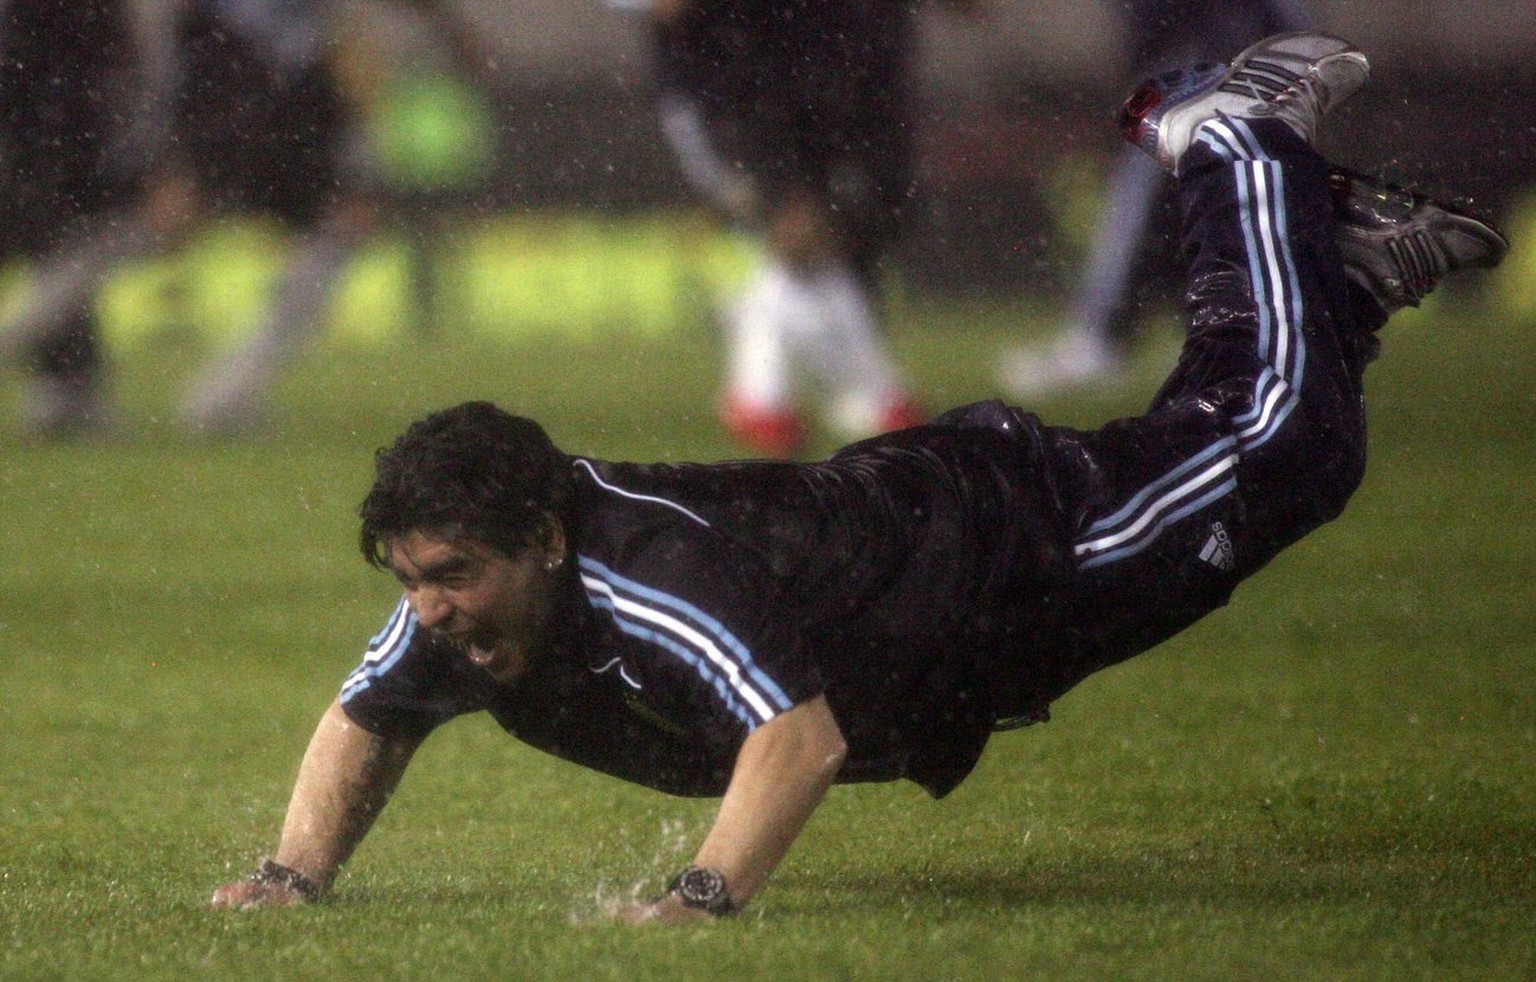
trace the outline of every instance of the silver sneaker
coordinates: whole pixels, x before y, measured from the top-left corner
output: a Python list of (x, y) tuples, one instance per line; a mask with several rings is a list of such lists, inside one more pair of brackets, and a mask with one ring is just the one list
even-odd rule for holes
[(1444, 275), (1465, 267), (1491, 268), (1500, 262), (1508, 249), (1507, 240), (1492, 226), (1405, 188), (1383, 183), (1347, 170), (1336, 169), (1329, 176), (1338, 221), (1337, 237), (1349, 277), (1372, 294), (1388, 313), (1420, 303)]
[(1206, 65), (1173, 71), (1143, 82), (1130, 96), (1119, 113), (1119, 124), (1125, 139), (1149, 154), (1164, 169), (1177, 176), (1181, 159), (1203, 124), (1212, 120), (1274, 118), (1284, 121), (1310, 144), (1314, 141), (1319, 119), (1363, 85), (1370, 75), (1366, 57), (1346, 40), (1325, 33), (1299, 32), (1274, 35), (1245, 49), (1228, 66)]

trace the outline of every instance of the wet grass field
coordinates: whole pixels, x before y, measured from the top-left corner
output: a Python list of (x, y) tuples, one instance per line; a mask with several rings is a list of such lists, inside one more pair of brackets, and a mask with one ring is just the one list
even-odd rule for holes
[[(120, 357), (121, 430), (113, 439), (55, 446), (0, 435), (0, 978), (460, 979), (1531, 979), (1536, 972), (1536, 526), (1536, 402), (1531, 323), (1444, 301), (1389, 325), (1384, 358), (1370, 373), (1373, 467), (1349, 511), (1240, 589), (1232, 605), (1158, 650), (1090, 680), (1056, 704), (1051, 724), (997, 737), (972, 779), (941, 803), (906, 785), (836, 788), (765, 893), (740, 919), (704, 927), (635, 930), (596, 920), (605, 900), (658, 891), (708, 826), (712, 803), (673, 800), (585, 772), (521, 747), (484, 719), (461, 720), (433, 737), (328, 903), (309, 909), (234, 913), (206, 909), (213, 886), (245, 874), (274, 846), (291, 782), (314, 722), (392, 605), (397, 589), (355, 556), (353, 508), (368, 484), (371, 451), (424, 409), (481, 396), (542, 419), (565, 450), (620, 458), (714, 459), (733, 453), (712, 425), (715, 342), (701, 326), (633, 341), (399, 339), (319, 344), (284, 383), (272, 432), (240, 443), (184, 442), (168, 422), (193, 352), (184, 337), (137, 347)], [(1045, 327), (1028, 309), (907, 304), (898, 311), (898, 343), (936, 408), (988, 395), (998, 346)], [(1172, 357), (1172, 332), (1151, 339), (1124, 391), (1042, 404), (1047, 419), (1085, 424), (1140, 407)]]

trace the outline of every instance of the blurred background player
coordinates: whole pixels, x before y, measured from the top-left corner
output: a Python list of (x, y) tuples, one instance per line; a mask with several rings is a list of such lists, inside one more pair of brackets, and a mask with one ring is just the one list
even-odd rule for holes
[[(270, 390), (280, 369), (322, 325), (335, 286), (357, 249), (378, 229), (379, 202), (363, 134), (361, 108), (349, 101), (337, 78), (339, 1), (334, 0), (195, 0), (180, 29), (181, 75), (175, 111), (179, 163), (216, 197), (211, 203), (216, 210), (257, 210), (279, 217), (294, 233), (293, 244), (272, 300), (249, 339), (203, 373), (183, 407), (183, 421), (189, 429), (214, 432), (237, 431), (263, 423)], [(414, 8), (449, 48), (460, 69), (482, 82), (492, 63), (451, 0), (390, 0), (391, 6)]]
[(881, 263), (897, 235), (912, 193), (911, 65), (916, 5), (896, 0), (815, 3), (802, 0), (649, 0), (661, 127), (686, 177), (704, 199), (762, 241), (762, 260), (725, 316), (725, 374), (719, 418), (733, 437), (756, 452), (780, 457), (795, 454), (808, 435), (798, 379), (804, 376), (825, 405), (825, 423), (840, 439), (854, 439), (919, 423), (925, 418), (916, 395), (889, 350), (882, 331)]
[(172, 99), (174, 151), (165, 164), (173, 180), (200, 196), (200, 206), (218, 212), (257, 212), (275, 217), (291, 235), (288, 255), (270, 300), (249, 338), (201, 373), (183, 407), (183, 423), (195, 430), (235, 431), (263, 424), (268, 391), (284, 363), (319, 327), (334, 285), (346, 264), (375, 228), (375, 207), (355, 153), (358, 134), (333, 72), (332, 3), (265, 0), (194, 0), (177, 28), (176, 82)]
[[(270, 391), (282, 367), (322, 325), (334, 287), (356, 251), (377, 228), (378, 212), (357, 107), (349, 103), (337, 79), (337, 27), (341, 4), (333, 0), (180, 0), (158, 3), (138, 3), (146, 27), (138, 39), (156, 147), (154, 172), (147, 198), (114, 242), (98, 239), (43, 264), (31, 300), (0, 333), (52, 343), (70, 326), (59, 312), (90, 307), (102, 282), (126, 255), (154, 250), (189, 232), (198, 219), (214, 214), (257, 213), (272, 217), (290, 234), (289, 251), (270, 300), (247, 339), (202, 371), (184, 402), (180, 421), (192, 433), (233, 433), (260, 427), (266, 420)], [(472, 32), (446, 0), (393, 0), (428, 12), (462, 60), (483, 67)], [(72, 405), (62, 400), (54, 413), (61, 419), (98, 417), (100, 384), (64, 386), (61, 365), (38, 361), (40, 388), (90, 397)]]
[[(1110, 169), (1103, 208), (1060, 334), (1044, 346), (1020, 346), (1004, 352), (999, 362), (999, 385), (1012, 399), (1030, 399), (1055, 390), (1117, 380), (1141, 322), (1138, 284), (1163, 279), (1149, 275), (1157, 262), (1166, 264), (1171, 278), (1176, 267), (1172, 238), (1155, 230), (1174, 226), (1153, 221), (1154, 213), (1168, 201), (1170, 193), (1164, 176), (1153, 161), (1132, 146), (1120, 146)], [(1311, 27), (1312, 20), (1302, 0), (1121, 0), (1112, 6), (1124, 11), (1128, 37), (1127, 79), (1146, 78), (1176, 67), (1204, 61), (1223, 62), (1258, 38)]]
[(147, 98), (139, 21), (127, 0), (0, 0), (0, 260), (22, 261), (42, 274), (22, 303), (48, 308), (30, 322), (14, 323), (0, 334), (0, 363), (23, 362), (35, 375), (23, 397), (22, 412), (25, 429), (41, 435), (61, 435), (98, 426), (105, 421), (103, 362), (93, 303), (94, 270), (140, 248), (137, 239), (144, 224), (135, 213), (147, 161), (146, 132), (139, 126)]
[(354, 153), (358, 134), (333, 73), (332, 3), (266, 0), (194, 0), (177, 29), (177, 76), (173, 99), (174, 154), (166, 162), (176, 181), (200, 196), (200, 204), (217, 212), (257, 212), (275, 217), (291, 235), (288, 255), (268, 305), (248, 339), (202, 372), (183, 407), (183, 421), (192, 429), (235, 430), (262, 425), (268, 390), (284, 362), (318, 329), (337, 277), (374, 228), (374, 207)]

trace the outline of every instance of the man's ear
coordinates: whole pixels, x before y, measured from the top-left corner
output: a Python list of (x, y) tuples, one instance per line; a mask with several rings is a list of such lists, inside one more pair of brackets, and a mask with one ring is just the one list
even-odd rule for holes
[(553, 568), (563, 563), (566, 554), (567, 544), (563, 524), (554, 514), (545, 513), (543, 526), (538, 536), (538, 545), (545, 555), (546, 564)]

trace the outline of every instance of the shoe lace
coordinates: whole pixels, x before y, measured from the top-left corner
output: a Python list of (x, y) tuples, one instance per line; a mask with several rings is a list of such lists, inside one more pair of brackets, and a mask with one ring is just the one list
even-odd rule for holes
[(1277, 85), (1277, 80), (1286, 74), (1280, 66), (1261, 62), (1253, 62), (1235, 75), (1229, 83), (1261, 105), (1270, 107), (1271, 112), (1294, 108), (1293, 112), (1301, 118), (1317, 119), (1324, 115), (1326, 92), (1315, 66), (1309, 65), (1305, 74), (1298, 75), (1282, 85)]
[(1321, 118), (1325, 111), (1325, 89), (1315, 69), (1309, 68), (1308, 74), (1299, 77), (1274, 96), (1273, 102), (1277, 109), (1291, 105), (1295, 105), (1299, 111), (1298, 115), (1303, 118), (1315, 120)]

